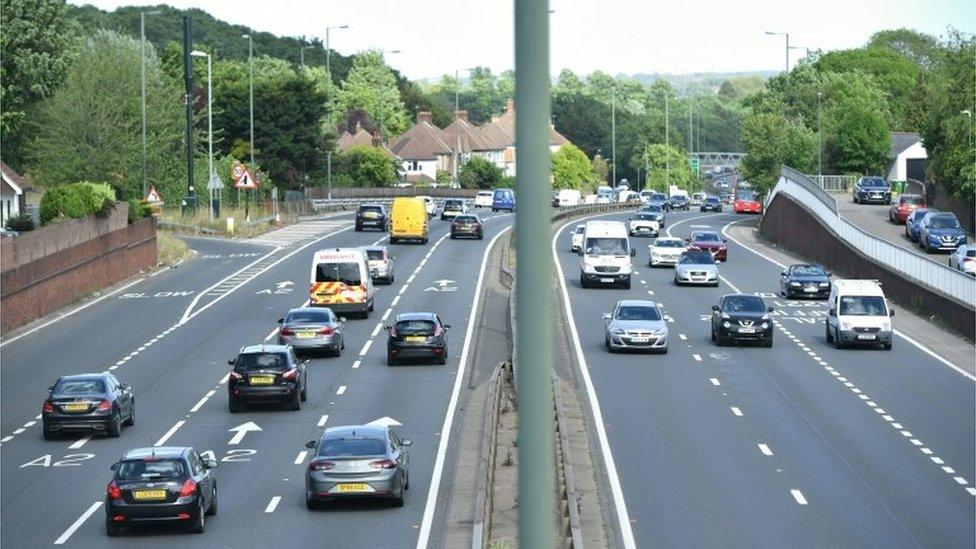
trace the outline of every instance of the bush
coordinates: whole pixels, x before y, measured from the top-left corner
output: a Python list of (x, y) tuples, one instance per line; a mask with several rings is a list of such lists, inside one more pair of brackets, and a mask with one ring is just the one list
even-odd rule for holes
[(151, 216), (153, 212), (152, 208), (147, 201), (139, 199), (131, 199), (127, 201), (129, 205), (128, 216), (128, 223), (131, 224), (141, 219)]
[(6, 226), (7, 230), (22, 232), (34, 230), (35, 226), (34, 222), (30, 215), (25, 212), (21, 212), (16, 215), (8, 219)]
[(40, 204), (40, 216), (42, 225), (59, 218), (81, 218), (91, 214), (104, 218), (114, 207), (116, 197), (114, 189), (106, 183), (81, 182), (49, 189), (42, 198)]

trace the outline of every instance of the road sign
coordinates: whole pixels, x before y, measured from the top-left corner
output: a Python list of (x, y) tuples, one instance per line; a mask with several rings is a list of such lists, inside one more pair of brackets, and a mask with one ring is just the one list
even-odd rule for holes
[(252, 190), (257, 188), (257, 181), (250, 172), (250, 170), (245, 166), (241, 164), (234, 164), (232, 170), (233, 186), (238, 189), (250, 189)]
[(224, 185), (218, 174), (216, 172), (212, 172), (208, 184), (208, 190), (218, 190), (223, 189)]
[(149, 191), (146, 197), (146, 201), (150, 203), (162, 203), (163, 201), (161, 196), (155, 187), (156, 186), (151, 186)]
[(700, 159), (696, 157), (692, 157), (690, 161), (691, 161), (691, 168), (694, 173), (698, 174), (700, 171)]

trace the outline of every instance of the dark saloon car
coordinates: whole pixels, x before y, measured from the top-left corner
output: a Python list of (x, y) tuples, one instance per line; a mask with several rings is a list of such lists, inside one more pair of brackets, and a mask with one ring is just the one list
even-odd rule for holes
[(389, 217), (384, 206), (377, 204), (361, 204), (357, 210), (355, 216), (355, 231), (361, 231), (365, 228), (369, 227), (383, 231), (388, 231), (389, 227)]
[(478, 238), (480, 241), (483, 237), (483, 225), (478, 215), (472, 214), (462, 214), (455, 217), (452, 222), (450, 236), (452, 240), (463, 236)]
[(317, 307), (303, 307), (290, 310), (284, 318), (278, 320), (280, 327), (278, 331), (278, 344), (283, 345), (291, 345), (295, 351), (324, 351), (339, 357), (344, 347), (344, 318), (337, 317), (333, 311), (327, 308)]
[(387, 355), (387, 363), (391, 366), (395, 365), (406, 359), (433, 359), (439, 364), (445, 364), (448, 356), (446, 333), (451, 326), (443, 323), (437, 314), (428, 312), (414, 312), (397, 315), (394, 325), (384, 327), (388, 330)]
[(194, 533), (204, 533), (206, 517), (217, 514), (217, 482), (210, 470), (218, 466), (215, 459), (202, 457), (191, 447), (151, 447), (131, 450), (125, 453), (122, 458), (111, 466), (114, 475), (106, 490), (105, 508), (106, 516), (106, 533), (110, 536), (118, 536), (124, 527), (145, 523), (169, 523), (186, 526)]
[(828, 298), (830, 291), (830, 278), (831, 274), (819, 265), (794, 264), (781, 272), (780, 283), (780, 294), (788, 298), (805, 297)]
[(240, 412), (246, 403), (285, 402), (291, 410), (300, 410), (302, 401), (307, 399), (307, 374), (305, 365), (307, 361), (299, 361), (292, 347), (285, 345), (253, 345), (242, 348), (236, 358), (228, 361), (233, 367), (227, 382), (229, 411), (233, 413)]
[(856, 203), (868, 203), (891, 204), (891, 188), (888, 182), (884, 178), (876, 176), (865, 176), (858, 179), (853, 188), (853, 201)]
[(717, 304), (712, 306), (711, 329), (711, 339), (720, 346), (741, 341), (749, 341), (762, 343), (766, 347), (772, 347), (773, 341), (773, 325), (769, 313), (773, 312), (773, 307), (767, 307), (762, 298), (754, 295), (744, 294), (729, 294), (722, 297)]
[(405, 492), (409, 487), (409, 457), (405, 447), (412, 445), (410, 439), (402, 439), (386, 425), (369, 424), (365, 425), (333, 427), (325, 430), (318, 440), (309, 441), (305, 446), (316, 451), (306, 469), (306, 504), (309, 509), (314, 509), (318, 503), (344, 498), (386, 498), (395, 506), (403, 506)]
[(119, 382), (112, 374), (100, 374), (63, 375), (49, 390), (49, 397), (43, 402), (42, 413), (43, 438), (51, 439), (63, 431), (92, 431), (114, 437), (120, 436), (122, 425), (133, 425), (135, 418), (134, 398), (130, 386)]
[(716, 261), (727, 261), (727, 245), (726, 241), (718, 232), (712, 231), (693, 231), (691, 236), (687, 241), (689, 249), (697, 249), (709, 252)]
[(668, 203), (671, 210), (683, 210), (688, 211), (690, 203), (688, 196), (680, 194), (677, 194), (670, 197)]
[(722, 212), (723, 207), (722, 202), (718, 197), (712, 196), (707, 196), (702, 202), (699, 208), (701, 212), (711, 211), (718, 212)]

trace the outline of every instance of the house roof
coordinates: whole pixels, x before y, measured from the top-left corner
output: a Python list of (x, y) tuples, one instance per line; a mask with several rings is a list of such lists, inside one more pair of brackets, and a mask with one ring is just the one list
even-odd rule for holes
[(505, 147), (495, 147), (494, 144), (483, 135), (480, 129), (470, 123), (467, 119), (467, 111), (460, 111), (453, 122), (442, 130), (446, 143), (459, 148), (459, 152), (466, 153), (474, 151), (482, 151), (491, 150)]
[[(515, 145), (515, 108), (513, 100), (509, 99), (506, 106), (506, 111), (501, 115), (497, 117), (493, 117), (492, 121), (481, 128), (483, 134), (491, 140), (495, 148), (503, 148)], [(560, 146), (570, 142), (569, 140), (558, 132), (550, 124), (550, 145), (555, 145)]]
[(892, 132), (891, 137), (891, 146), (889, 154), (889, 158), (896, 158), (903, 152), (917, 143), (921, 142), (921, 138), (918, 133), (908, 132)]
[(502, 150), (508, 147), (514, 145), (514, 134), (509, 132), (504, 126), (496, 121), (483, 125), (480, 129), (483, 136), (489, 143), (492, 149)]
[(433, 125), (427, 117), (421, 116), (430, 113), (420, 113), (418, 122), (395, 140), (389, 147), (392, 153), (404, 160), (433, 160), (440, 156), (453, 154), (453, 149), (447, 144), (443, 131)]
[(2, 176), (3, 190), (12, 192), (17, 195), (21, 195), (25, 190), (29, 190), (29, 187), (23, 177), (17, 173), (5, 163), (0, 160), (0, 172), (2, 172)]
[(346, 131), (342, 133), (337, 141), (336, 146), (337, 150), (344, 151), (354, 146), (373, 146), (373, 136), (361, 127), (360, 123), (357, 122), (355, 133), (350, 133)]

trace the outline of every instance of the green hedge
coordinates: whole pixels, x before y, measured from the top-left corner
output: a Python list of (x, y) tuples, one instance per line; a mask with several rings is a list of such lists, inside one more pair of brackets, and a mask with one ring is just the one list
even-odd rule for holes
[(116, 197), (114, 189), (106, 183), (79, 182), (72, 184), (52, 188), (46, 191), (40, 202), (40, 210), (41, 224), (43, 225), (60, 218), (81, 218), (91, 214), (102, 217), (106, 216), (114, 208)]
[(128, 223), (131, 224), (141, 219), (151, 216), (153, 212), (152, 208), (146, 200), (138, 199), (131, 199), (127, 201), (129, 205), (128, 216)]

